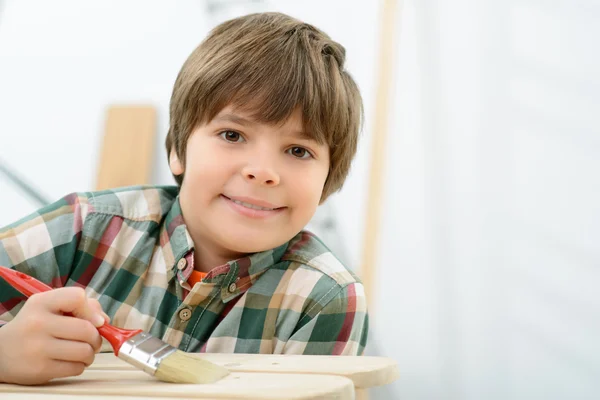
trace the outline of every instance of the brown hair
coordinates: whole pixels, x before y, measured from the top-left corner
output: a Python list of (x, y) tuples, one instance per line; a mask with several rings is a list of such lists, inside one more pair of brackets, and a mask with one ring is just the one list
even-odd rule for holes
[[(344, 68), (345, 48), (317, 28), (281, 13), (261, 13), (248, 15), (227, 21), (217, 26), (186, 60), (175, 82), (170, 105), (170, 126), (166, 141), (167, 155), (173, 148), (181, 162), (185, 166), (185, 153), (188, 137), (199, 124), (208, 123), (228, 104), (252, 112), (252, 117), (263, 123), (284, 122), (297, 107), (301, 108), (305, 128), (316, 142), (328, 144), (330, 149), (330, 168), (321, 201), (342, 187), (357, 149), (358, 134), (362, 124), (363, 114), (362, 100), (356, 83)], [(180, 175), (174, 177), (180, 186), (184, 177)]]

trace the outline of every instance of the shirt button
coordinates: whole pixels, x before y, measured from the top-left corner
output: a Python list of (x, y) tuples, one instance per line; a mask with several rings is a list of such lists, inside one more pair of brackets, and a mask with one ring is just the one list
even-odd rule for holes
[(231, 283), (228, 288), (228, 291), (231, 293), (235, 292), (237, 288), (237, 285), (235, 283)]
[(186, 267), (187, 263), (186, 259), (184, 258), (183, 258), (179, 260), (177, 264), (177, 268), (180, 270), (182, 270)]
[(191, 318), (192, 314), (191, 310), (186, 308), (183, 309), (179, 311), (179, 316), (182, 321), (187, 321)]

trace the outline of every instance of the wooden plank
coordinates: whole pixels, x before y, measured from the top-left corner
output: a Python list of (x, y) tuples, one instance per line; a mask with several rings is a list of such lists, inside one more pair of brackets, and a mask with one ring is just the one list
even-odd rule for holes
[(268, 400), (275, 399), (298, 400), (309, 400), (324, 399), (349, 400), (354, 399), (354, 387), (349, 379), (337, 376), (289, 374), (279, 375), (264, 373), (234, 373), (213, 384), (176, 384), (161, 382), (139, 370), (86, 370), (81, 376), (65, 379), (58, 379), (42, 386), (25, 386), (0, 384), (0, 397), (4, 399), (8, 393), (37, 394), (42, 400), (45, 395), (78, 395), (80, 399), (90, 395), (95, 396), (164, 397), (168, 398)]
[[(107, 400), (107, 396), (103, 395), (88, 394), (82, 395), (73, 395), (45, 393), (42, 394), (38, 393), (30, 393), (15, 392), (11, 393), (2, 393), (2, 400), (78, 400), (82, 399), (89, 400)], [(111, 396), (109, 400), (148, 400), (149, 396)], [(151, 396), (151, 400), (171, 400), (174, 398), (172, 397)], [(220, 400), (216, 398), (209, 399), (208, 397), (201, 400)]]
[(373, 119), (373, 127), (371, 132), (372, 140), (368, 194), (365, 227), (363, 238), (362, 260), (359, 274), (364, 285), (370, 312), (373, 312), (375, 292), (374, 287), (377, 277), (377, 254), (378, 250), (383, 190), (383, 183), (385, 167), (387, 136), (389, 128), (389, 121), (391, 114), (390, 99), (394, 81), (393, 76), (396, 30), (398, 24), (396, 20), (398, 16), (398, 0), (384, 0), (381, 12), (381, 29), (379, 45), (379, 54), (375, 111)]
[[(397, 362), (391, 358), (364, 356), (357, 357), (345, 356), (272, 355), (268, 354), (237, 354), (201, 353), (192, 355), (225, 367), (234, 372), (288, 374), (312, 374), (341, 376), (350, 379), (356, 388), (369, 388), (389, 384), (399, 378), (399, 372)], [(109, 353), (97, 354), (95, 361), (88, 369), (92, 370), (133, 370), (134, 367)]]
[(124, 186), (146, 184), (150, 183), (156, 126), (156, 109), (151, 106), (121, 106), (113, 105), (107, 111), (104, 138), (100, 158), (97, 180), (96, 189), (101, 190)]

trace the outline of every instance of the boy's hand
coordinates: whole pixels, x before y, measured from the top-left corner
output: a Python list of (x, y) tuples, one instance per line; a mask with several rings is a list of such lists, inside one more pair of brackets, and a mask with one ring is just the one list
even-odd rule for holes
[[(71, 287), (54, 290), (34, 295), (29, 298), (15, 318), (0, 328), (0, 382), (13, 383), (26, 385), (41, 384), (55, 378), (80, 375), (93, 361), (96, 353), (100, 350), (102, 340), (96, 328), (103, 325), (108, 319), (97, 300), (87, 298), (83, 289)], [(63, 315), (63, 313), (71, 313), (78, 318)]]

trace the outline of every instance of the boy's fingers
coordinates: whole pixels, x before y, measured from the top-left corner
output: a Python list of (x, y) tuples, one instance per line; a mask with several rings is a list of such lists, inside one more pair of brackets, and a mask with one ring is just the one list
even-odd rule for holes
[(87, 343), (75, 341), (71, 341), (58, 339), (59, 340), (54, 340), (48, 350), (48, 356), (52, 359), (60, 361), (66, 361), (82, 363), (88, 366), (93, 363), (95, 356), (95, 350)]
[(56, 289), (47, 293), (46, 303), (52, 312), (57, 313), (71, 313), (76, 317), (88, 320), (97, 327), (104, 325), (104, 317), (90, 307), (89, 303), (84, 290), (80, 288), (72, 287)]
[(44, 296), (43, 302), (52, 313), (71, 313), (86, 305), (87, 303), (86, 295), (84, 290), (80, 288), (70, 287), (56, 289), (43, 293), (34, 295), (29, 299), (31, 301), (42, 296)]
[(67, 341), (76, 341), (86, 343), (96, 350), (100, 348), (102, 343), (102, 339), (97, 329), (88, 321), (66, 316), (53, 316), (53, 319), (49, 321), (49, 334), (55, 338)]
[(103, 316), (105, 321), (105, 322), (109, 323), (110, 321), (110, 317), (102, 310), (102, 306), (101, 305), (97, 299), (88, 299), (89, 306), (91, 307), (93, 311)]
[(63, 361), (59, 360), (54, 360), (50, 368), (52, 375), (51, 379), (68, 377), (81, 375), (84, 371), (86, 366), (84, 363), (78, 362)]

